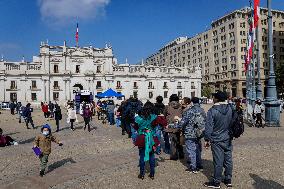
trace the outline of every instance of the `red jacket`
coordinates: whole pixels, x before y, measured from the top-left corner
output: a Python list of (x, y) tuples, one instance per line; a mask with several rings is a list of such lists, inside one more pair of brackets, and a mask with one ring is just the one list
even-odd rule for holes
[(45, 113), (49, 112), (48, 111), (48, 105), (43, 105), (42, 107), (42, 111)]

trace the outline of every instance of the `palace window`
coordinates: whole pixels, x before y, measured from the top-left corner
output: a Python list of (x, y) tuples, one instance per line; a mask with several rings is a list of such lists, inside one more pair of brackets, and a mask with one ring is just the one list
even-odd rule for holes
[(138, 92), (136, 91), (133, 92), (133, 97), (136, 98), (138, 98)]
[(153, 83), (151, 82), (149, 82), (148, 88), (151, 89), (155, 88), (153, 87)]
[(97, 81), (96, 89), (97, 88), (101, 88), (102, 86), (101, 85), (101, 81)]
[(55, 101), (59, 100), (59, 92), (54, 92), (53, 95), (53, 100)]
[(152, 99), (153, 97), (153, 92), (149, 92), (149, 98)]
[(10, 101), (17, 101), (17, 93), (10, 93)]
[(17, 81), (11, 81), (10, 89), (17, 89), (16, 82)]
[(31, 100), (33, 101), (37, 101), (37, 94), (35, 93), (31, 93)]
[(178, 91), (178, 97), (181, 98), (182, 98), (182, 91)]
[(59, 85), (58, 81), (54, 81), (53, 89), (54, 88), (55, 89), (59, 89)]
[(168, 91), (164, 91), (164, 98), (168, 98)]
[(58, 65), (54, 65), (54, 73), (59, 73)]
[(97, 70), (96, 73), (101, 73), (101, 66), (97, 66)]
[(80, 65), (76, 65), (76, 73), (80, 73)]
[(134, 82), (134, 88), (138, 88), (137, 82)]
[(32, 81), (32, 88), (37, 88), (36, 81)]
[(116, 89), (117, 88), (121, 88), (121, 81), (117, 81)]

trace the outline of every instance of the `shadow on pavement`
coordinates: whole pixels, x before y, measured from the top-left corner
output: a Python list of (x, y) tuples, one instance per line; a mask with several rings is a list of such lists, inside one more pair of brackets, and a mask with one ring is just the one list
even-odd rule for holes
[(19, 144), (25, 144), (30, 143), (34, 141), (35, 137), (32, 137), (32, 138), (22, 141), (19, 142)]
[[(203, 169), (202, 171), (199, 171), (206, 176), (208, 180), (211, 180), (212, 179), (213, 171), (214, 171), (213, 162), (210, 160), (202, 159)], [(191, 161), (186, 159), (188, 158), (183, 158), (185, 159), (181, 159), (180, 161), (186, 168), (186, 170), (189, 166), (190, 162)]]
[(21, 132), (15, 132), (11, 133), (4, 134), (9, 136), (10, 135), (12, 135), (20, 133)]
[(284, 189), (284, 186), (272, 180), (268, 180), (264, 179), (259, 176), (255, 174), (249, 173), (250, 177), (254, 180), (253, 187), (256, 189)]
[(67, 158), (56, 162), (55, 162), (52, 164), (48, 166), (48, 171), (45, 173), (49, 173), (60, 167), (65, 165), (66, 163), (70, 163), (72, 164), (77, 162), (75, 161), (71, 158)]

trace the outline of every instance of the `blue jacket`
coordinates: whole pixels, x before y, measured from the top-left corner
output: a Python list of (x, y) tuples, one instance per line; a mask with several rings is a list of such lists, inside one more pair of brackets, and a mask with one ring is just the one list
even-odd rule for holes
[(211, 107), (207, 113), (206, 123), (205, 130), (205, 137), (204, 137), (206, 141), (215, 142), (219, 142), (226, 141), (230, 139), (229, 131), (229, 127), (232, 117), (232, 109), (230, 105), (229, 104), (221, 103), (222, 104), (218, 103)]
[(198, 130), (203, 130), (205, 126), (206, 113), (205, 112), (200, 106), (199, 104), (194, 104), (193, 106), (183, 113), (181, 121), (176, 125), (175, 124), (175, 128), (183, 128), (185, 139), (194, 139), (198, 138), (196, 134), (196, 131), (197, 129), (195, 125), (195, 115), (199, 112), (204, 119), (202, 124), (201, 122), (198, 126)]

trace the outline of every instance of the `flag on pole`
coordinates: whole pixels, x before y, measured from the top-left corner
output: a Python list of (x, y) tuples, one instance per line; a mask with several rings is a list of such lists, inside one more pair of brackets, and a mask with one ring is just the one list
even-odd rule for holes
[(251, 16), (251, 18), (250, 16), (248, 23), (249, 21), (249, 30), (247, 40), (247, 47), (245, 57), (245, 71), (247, 71), (247, 69), (250, 63), (252, 58), (253, 58), (253, 53), (254, 43), (256, 38), (255, 33), (255, 26), (253, 18), (253, 12)]
[(258, 25), (259, 17), (260, 13), (260, 9), (259, 4), (260, 6), (260, 0), (254, 0), (254, 27), (257, 27)]
[(79, 31), (78, 22), (77, 24), (76, 33), (75, 37), (76, 39), (76, 44), (78, 48), (79, 33)]

